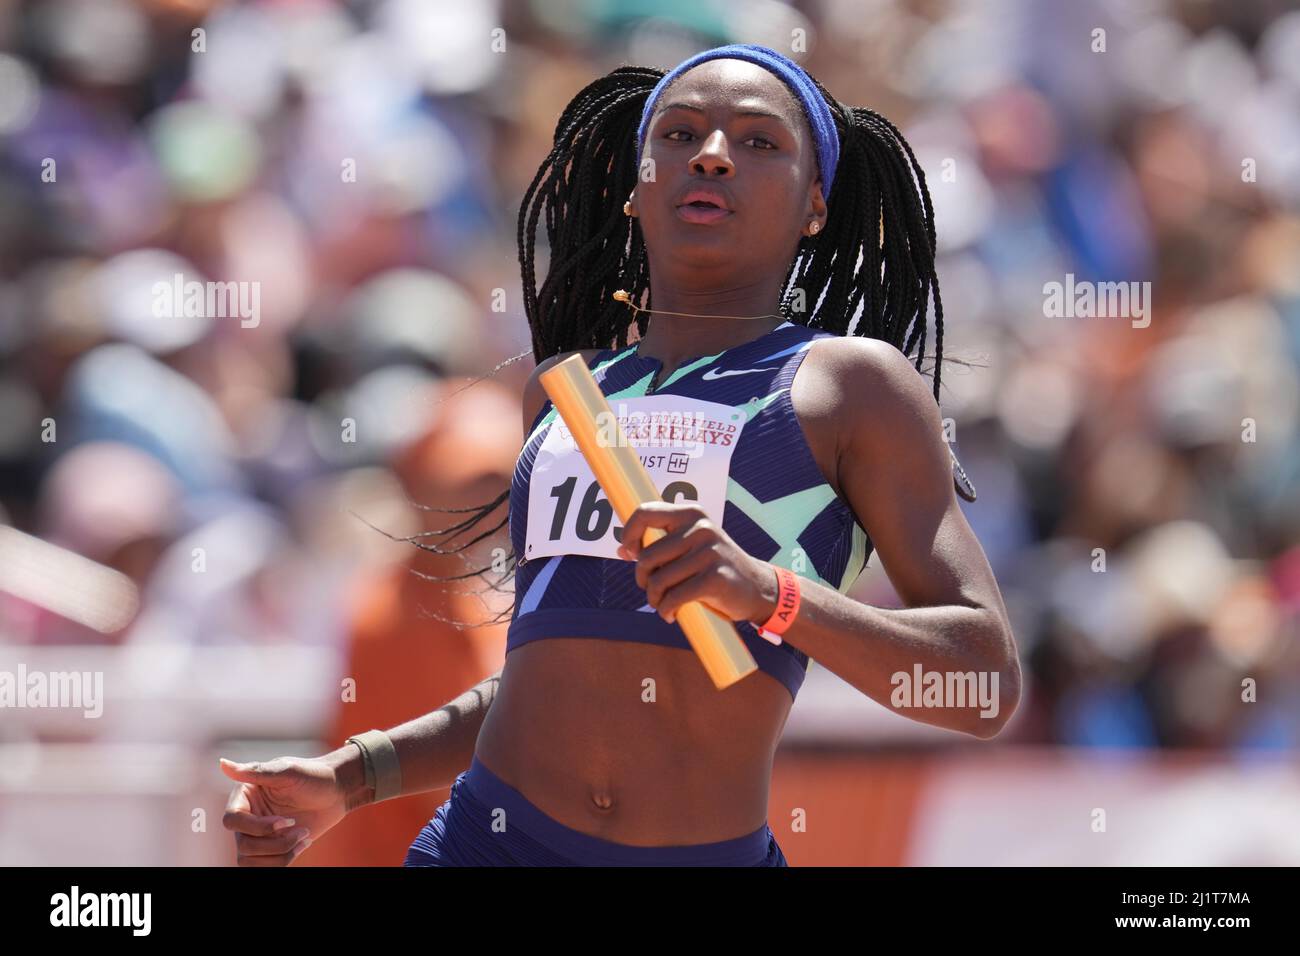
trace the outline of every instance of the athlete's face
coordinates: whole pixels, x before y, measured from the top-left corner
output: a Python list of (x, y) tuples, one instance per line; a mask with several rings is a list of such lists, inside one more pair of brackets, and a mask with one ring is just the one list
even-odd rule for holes
[(826, 214), (811, 133), (796, 98), (780, 79), (759, 65), (736, 59), (707, 60), (683, 74), (660, 97), (648, 128), (642, 154), (642, 177), (647, 176), (645, 160), (651, 160), (652, 180), (639, 180), (632, 197), (654, 273), (656, 267), (708, 268), (741, 279), (777, 271), (784, 276), (800, 239), (814, 220), (824, 227)]

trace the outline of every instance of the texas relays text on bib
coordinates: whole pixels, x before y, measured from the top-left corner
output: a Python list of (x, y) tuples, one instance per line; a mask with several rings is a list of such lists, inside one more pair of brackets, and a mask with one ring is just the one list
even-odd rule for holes
[[(722, 525), (731, 459), (747, 416), (732, 406), (668, 394), (613, 400), (611, 406), (628, 443), (640, 459), (665, 502), (697, 502), (716, 525)], [(557, 415), (536, 455), (530, 481), (525, 556), (529, 561), (549, 555), (572, 554), (620, 560), (616, 552), (624, 529), (561, 418)]]

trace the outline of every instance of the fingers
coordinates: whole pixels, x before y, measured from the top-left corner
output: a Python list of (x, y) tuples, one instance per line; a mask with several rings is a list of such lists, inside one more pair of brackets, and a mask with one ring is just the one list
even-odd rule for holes
[(244, 809), (248, 803), (248, 788), (245, 784), (232, 793), (222, 820), (223, 826), (235, 832), (236, 861), (239, 866), (285, 866), (292, 862), (310, 843), (310, 830), (306, 827), (294, 827), (294, 821), (285, 817), (256, 815)]
[(312, 844), (308, 829), (301, 828), (284, 835), (268, 839), (249, 837), (240, 834), (236, 836), (237, 852), (236, 862), (238, 866), (255, 867), (288, 866)]
[(682, 606), (693, 601), (704, 601), (714, 590), (716, 581), (714, 575), (707, 571), (689, 576), (682, 582), (668, 588), (655, 606), (661, 617), (670, 622), (674, 621), (678, 612)]
[[(624, 558), (636, 560), (635, 578), (638, 584), (646, 593), (648, 602), (665, 621), (673, 622), (681, 605), (700, 598), (712, 589), (723, 559), (714, 545), (725, 537), (699, 505), (661, 502), (647, 502), (636, 509), (626, 522), (619, 554)], [(639, 543), (645, 532), (653, 528), (665, 529), (666, 534), (642, 548)]]
[[(646, 590), (648, 603), (655, 608), (664, 620), (673, 622), (677, 608), (691, 598), (681, 598), (683, 583), (709, 574), (717, 569), (721, 560), (717, 553), (710, 549), (697, 549), (661, 567), (650, 575)], [(676, 601), (670, 605), (666, 600), (671, 593)], [(709, 579), (705, 577), (700, 583), (707, 584)]]
[(269, 837), (295, 824), (294, 819), (277, 816), (264, 816), (228, 807), (221, 819), (224, 827), (237, 833), (258, 837)]
[(310, 837), (310, 830), (305, 827), (295, 827), (268, 837), (251, 836), (237, 832), (235, 839), (238, 856), (269, 856), (282, 855), (290, 852), (302, 841)]
[(252, 807), (252, 788), (248, 785), (241, 785), (232, 791), (222, 818), (222, 823), (225, 828), (236, 832), (258, 837), (266, 837), (274, 835), (288, 827), (293, 826), (295, 821), (279, 815), (254, 813)]
[(659, 501), (642, 503), (630, 516), (624, 527), (620, 553), (626, 553), (627, 558), (636, 558), (642, 549), (641, 543), (645, 531), (651, 528), (662, 528), (670, 535), (680, 529), (708, 519), (707, 515), (699, 505), (692, 503), (687, 504), (671, 503)]
[(219, 758), (219, 765), (222, 771), (230, 778), (243, 783), (256, 784), (266, 784), (284, 767), (280, 762), (280, 758), (267, 762), (257, 762), (239, 763), (223, 758)]
[(662, 566), (683, 556), (695, 546), (696, 542), (687, 538), (686, 534), (689, 528), (681, 528), (644, 547), (636, 556), (635, 578), (639, 587), (648, 590), (648, 581), (652, 574)]
[(265, 802), (260, 797), (259, 785), (271, 782), (282, 768), (273, 765), (278, 762), (240, 764), (221, 758), (220, 768), (230, 777), (240, 782), (228, 799), (222, 822), (225, 828), (235, 832), (236, 860), (239, 866), (288, 866), (312, 843), (308, 827), (295, 827), (295, 820), (280, 815), (255, 813), (254, 807), (265, 809)]

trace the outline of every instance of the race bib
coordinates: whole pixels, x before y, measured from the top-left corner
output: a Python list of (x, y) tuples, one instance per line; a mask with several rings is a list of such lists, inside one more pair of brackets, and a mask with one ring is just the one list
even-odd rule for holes
[[(635, 450), (665, 502), (698, 502), (713, 523), (722, 524), (731, 459), (747, 416), (732, 406), (676, 395), (653, 395), (617, 400), (611, 404), (629, 446)], [(536, 455), (530, 481), (525, 557), (531, 560), (551, 555), (572, 554), (621, 560), (615, 551), (621, 542), (623, 528), (562, 419), (557, 415)]]

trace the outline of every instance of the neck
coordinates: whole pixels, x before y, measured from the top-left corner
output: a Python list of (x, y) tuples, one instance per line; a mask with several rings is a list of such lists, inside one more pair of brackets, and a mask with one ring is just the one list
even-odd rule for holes
[[(780, 282), (724, 290), (694, 291), (658, 284), (651, 278), (651, 301), (653, 305), (647, 330), (638, 347), (639, 356), (658, 359), (665, 367), (677, 365), (684, 358), (723, 351), (759, 338), (786, 321), (780, 314)], [(666, 313), (686, 313), (690, 315), (675, 315)]]

